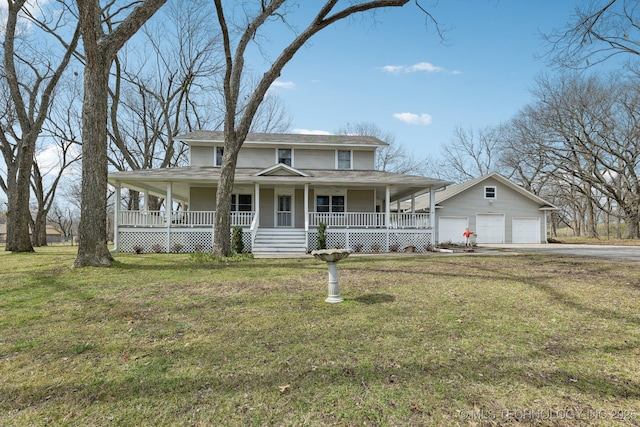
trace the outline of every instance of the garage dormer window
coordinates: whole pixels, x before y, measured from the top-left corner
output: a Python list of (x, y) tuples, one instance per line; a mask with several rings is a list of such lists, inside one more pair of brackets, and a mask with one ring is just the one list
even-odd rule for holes
[(484, 189), (485, 199), (489, 199), (493, 200), (496, 199), (496, 194), (497, 194), (495, 186), (485, 186)]
[(277, 152), (277, 163), (281, 163), (286, 165), (288, 166), (292, 166), (292, 150), (290, 149), (278, 149)]

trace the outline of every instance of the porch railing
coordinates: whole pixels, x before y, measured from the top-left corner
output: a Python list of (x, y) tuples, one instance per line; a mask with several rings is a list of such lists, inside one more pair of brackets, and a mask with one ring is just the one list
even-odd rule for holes
[[(316, 227), (321, 223), (325, 223), (328, 227), (365, 228), (386, 228), (385, 213), (354, 212), (342, 213), (335, 212), (329, 213), (309, 212), (309, 227)], [(389, 228), (430, 228), (430, 223), (429, 214), (417, 213), (390, 213)]]
[[(322, 212), (309, 212), (308, 227), (316, 227), (321, 223), (325, 223), (328, 227), (341, 228), (387, 228), (384, 213), (364, 212), (326, 213)], [(167, 227), (166, 211), (131, 211), (126, 210), (118, 212), (118, 226), (141, 227)], [(174, 211), (171, 215), (170, 227), (214, 227), (215, 211)], [(402, 229), (407, 228), (430, 228), (429, 214), (419, 213), (390, 213), (388, 228)], [(246, 212), (231, 212), (231, 226), (251, 227), (255, 212), (250, 211)]]
[[(147, 227), (167, 227), (167, 219), (165, 211), (138, 211), (124, 210), (119, 212), (118, 217), (118, 226)], [(171, 215), (171, 227), (192, 227), (196, 226), (203, 227), (213, 227), (215, 215), (215, 211), (173, 211)], [(231, 226), (251, 226), (255, 212), (251, 211), (231, 212)]]

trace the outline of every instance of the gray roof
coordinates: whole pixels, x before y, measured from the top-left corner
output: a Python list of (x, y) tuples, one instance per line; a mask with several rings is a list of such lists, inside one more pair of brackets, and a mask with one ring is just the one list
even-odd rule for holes
[[(327, 135), (305, 134), (253, 133), (249, 133), (245, 141), (249, 145), (262, 143), (291, 145), (292, 144), (342, 145), (356, 145), (376, 147), (381, 146), (387, 146), (387, 143), (377, 138), (371, 136), (351, 135)], [(177, 136), (175, 139), (185, 142), (216, 143), (224, 142), (224, 132), (220, 131), (208, 131), (200, 130)]]

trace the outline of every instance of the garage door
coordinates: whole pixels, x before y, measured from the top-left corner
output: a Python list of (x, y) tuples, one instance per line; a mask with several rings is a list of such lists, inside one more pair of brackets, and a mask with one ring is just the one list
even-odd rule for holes
[(460, 243), (464, 241), (462, 234), (468, 225), (468, 217), (440, 217), (438, 221), (438, 243), (452, 242), (453, 243)]
[(513, 218), (512, 225), (512, 243), (540, 243), (540, 218)]
[(505, 227), (503, 214), (478, 214), (476, 217), (476, 235), (477, 233), (476, 242), (479, 243), (504, 243), (504, 235)]

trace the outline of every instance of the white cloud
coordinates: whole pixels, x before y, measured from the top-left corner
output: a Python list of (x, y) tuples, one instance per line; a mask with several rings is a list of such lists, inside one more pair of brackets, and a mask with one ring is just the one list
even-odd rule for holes
[(288, 89), (292, 89), (296, 87), (295, 83), (290, 81), (283, 81), (277, 80), (273, 82), (271, 86), (275, 88)]
[(421, 62), (410, 66), (406, 68), (406, 72), (417, 72), (421, 71), (432, 72), (440, 72), (445, 71), (443, 67), (436, 66), (428, 62)]
[(387, 65), (380, 68), (385, 72), (393, 74), (410, 73), (420, 72), (433, 73), (441, 73), (461, 74), (461, 72), (456, 70), (454, 71), (449, 71), (442, 67), (434, 65), (428, 62), (421, 62), (411, 65)]
[(414, 125), (418, 125), (427, 126), (431, 124), (432, 120), (432, 116), (425, 113), (419, 114), (404, 112), (406, 113), (397, 113), (393, 114), (393, 117), (403, 122)]
[(406, 67), (402, 66), (399, 66), (390, 65), (382, 67), (382, 70), (389, 73), (396, 74), (400, 73)]
[[(36, 154), (36, 160), (43, 175), (55, 176), (60, 172), (62, 153), (60, 147), (55, 144), (50, 144)], [(79, 147), (74, 146), (68, 151), (67, 156), (79, 156)], [(78, 173), (77, 168), (72, 167), (65, 170), (65, 175), (74, 174)]]
[(322, 130), (314, 130), (302, 129), (298, 128), (292, 130), (292, 133), (298, 134), (302, 134), (323, 135), (331, 135), (334, 133)]

